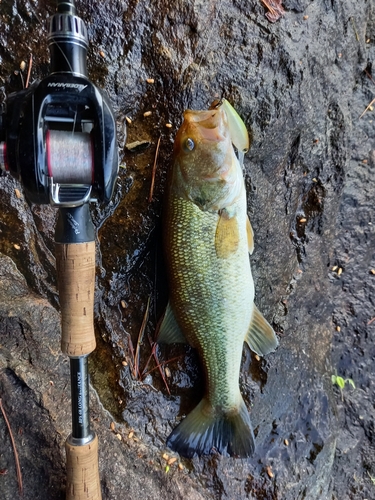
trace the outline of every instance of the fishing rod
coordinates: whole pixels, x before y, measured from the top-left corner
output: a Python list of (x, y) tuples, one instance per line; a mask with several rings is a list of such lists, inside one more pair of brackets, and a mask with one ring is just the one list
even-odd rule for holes
[(118, 156), (115, 119), (107, 97), (88, 80), (86, 63), (88, 44), (87, 29), (82, 19), (77, 16), (74, 0), (57, 1), (57, 11), (51, 18), (48, 36), (50, 55), (50, 74), (44, 79), (21, 91), (8, 95), (6, 109), (0, 116), (0, 165), (23, 183), (25, 195), (31, 203), (51, 205), (58, 208), (58, 219), (55, 232), (55, 252), (61, 316), (61, 349), (70, 359), (72, 418), (72, 431), (65, 443), (67, 459), (67, 499), (101, 499), (98, 463), (98, 439), (90, 427), (88, 356), (96, 347), (93, 322), (95, 281), (95, 230), (90, 216), (89, 203), (94, 200), (108, 205), (112, 195), (118, 172)]

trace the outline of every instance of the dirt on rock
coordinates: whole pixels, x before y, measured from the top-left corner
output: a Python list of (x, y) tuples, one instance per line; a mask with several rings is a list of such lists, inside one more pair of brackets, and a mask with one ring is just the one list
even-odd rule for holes
[[(92, 217), (97, 230), (97, 265), (95, 311), (96, 349), (89, 359), (91, 383), (90, 415), (99, 440), (99, 461), (103, 500), (168, 498), (173, 499), (370, 500), (375, 498), (374, 388), (375, 186), (375, 148), (373, 108), (366, 109), (375, 96), (375, 83), (372, 79), (375, 41), (374, 3), (367, 0), (283, 0), (285, 14), (275, 22), (269, 22), (266, 4), (260, 0), (223, 2), (192, 0), (150, 2), (132, 0), (95, 2), (80, 0), (76, 9), (87, 25), (90, 42), (88, 63), (90, 79), (107, 92), (117, 117), (121, 164), (113, 198), (107, 207), (92, 205)], [(151, 352), (154, 335), (168, 296), (161, 244), (162, 200), (175, 135), (186, 108), (206, 109), (217, 96), (227, 98), (243, 118), (252, 137), (252, 146), (244, 161), (249, 213), (255, 235), (255, 249), (251, 259), (257, 305), (278, 332), (280, 343), (278, 350), (260, 361), (244, 347), (240, 385), (254, 424), (257, 448), (253, 458), (243, 461), (216, 455), (188, 460), (175, 456), (165, 447), (166, 438), (181, 418), (194, 408), (202, 394), (202, 379), (196, 352), (187, 346), (163, 346), (156, 351), (169, 387), (164, 382)], [(68, 360), (60, 351), (60, 318), (54, 254), (55, 209), (45, 205), (31, 205), (24, 196), (21, 183), (2, 173), (0, 180), (0, 397), (14, 434), (24, 481), (24, 498), (53, 500), (65, 497), (65, 441), (71, 427)], [(31, 82), (49, 75), (46, 18), (54, 13), (55, 3), (49, 0), (2, 0), (0, 7), (0, 70), (1, 100), (24, 85), (31, 52), (33, 56)], [(0, 489), (5, 500), (19, 497), (12, 445), (6, 423), (0, 414)], [(156, 146), (160, 142), (154, 190), (149, 200)], [(332, 383), (332, 374), (347, 382), (342, 390)], [(149, 146), (133, 150), (125, 145), (140, 140)], [(147, 323), (141, 339), (140, 332), (149, 304)]]

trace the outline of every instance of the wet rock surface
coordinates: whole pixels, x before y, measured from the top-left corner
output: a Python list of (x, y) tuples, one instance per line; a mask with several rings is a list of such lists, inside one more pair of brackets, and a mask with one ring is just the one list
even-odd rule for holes
[[(161, 495), (175, 499), (370, 499), (375, 497), (374, 422), (374, 289), (375, 283), (374, 188), (375, 148), (372, 111), (359, 118), (374, 96), (375, 87), (366, 73), (371, 75), (375, 40), (372, 2), (290, 0), (283, 3), (286, 13), (277, 23), (269, 23), (263, 2), (217, 2), (115, 2), (78, 2), (78, 12), (87, 24), (90, 39), (89, 60), (90, 78), (108, 93), (118, 118), (121, 166), (113, 200), (108, 207), (93, 207), (92, 216), (98, 230), (95, 322), (98, 348), (90, 357), (92, 422), (99, 437), (99, 456), (103, 499), (154, 499)], [(216, 96), (225, 96), (241, 114), (253, 137), (252, 148), (244, 160), (249, 212), (255, 234), (255, 250), (251, 258), (258, 306), (280, 335), (280, 349), (261, 361), (244, 348), (240, 385), (250, 410), (258, 447), (252, 460), (238, 460), (216, 456), (174, 461), (166, 473), (165, 441), (173, 426), (198, 403), (203, 385), (195, 351), (180, 346), (164, 347), (156, 351), (168, 384), (169, 393), (151, 355), (151, 343), (167, 297), (160, 239), (162, 197), (175, 134), (184, 108), (205, 109)], [(13, 430), (23, 475), (25, 498), (57, 499), (65, 496), (65, 469), (64, 442), (70, 431), (69, 361), (60, 352), (59, 307), (53, 251), (55, 210), (47, 206), (30, 206), (23, 196), (21, 184), (4, 174), (0, 179), (0, 398)], [(0, 51), (2, 96), (23, 86), (19, 65), (33, 54), (32, 80), (48, 75), (45, 18), (54, 11), (54, 2), (2, 1), (0, 5)], [(3, 499), (17, 498), (18, 490), (12, 446), (4, 420), (0, 415), (0, 483)], [(356, 389), (346, 385), (342, 392), (332, 385), (331, 374), (355, 381)], [(161, 137), (153, 197), (149, 200), (155, 150)], [(148, 149), (129, 151), (124, 145), (138, 141), (150, 143)], [(139, 332), (150, 300), (147, 327), (140, 339)], [(125, 142), (126, 117), (132, 119)]]

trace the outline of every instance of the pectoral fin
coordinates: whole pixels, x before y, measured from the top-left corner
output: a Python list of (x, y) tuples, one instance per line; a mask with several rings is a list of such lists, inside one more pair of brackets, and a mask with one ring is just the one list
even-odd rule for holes
[(168, 303), (161, 326), (159, 332), (157, 340), (158, 343), (164, 343), (168, 344), (177, 343), (188, 343), (177, 322), (174, 314), (172, 310), (169, 301)]
[(275, 350), (278, 345), (278, 341), (273, 329), (254, 304), (253, 314), (249, 329), (246, 335), (245, 340), (251, 349), (257, 354), (261, 356), (265, 355)]
[(226, 259), (227, 258), (238, 249), (240, 237), (237, 219), (236, 217), (229, 217), (228, 213), (224, 210), (222, 210), (219, 215), (219, 219), (217, 225), (215, 237), (215, 245), (216, 253), (218, 258)]
[(250, 254), (252, 254), (254, 249), (254, 235), (253, 230), (249, 219), (247, 216), (246, 223), (246, 228), (248, 244), (248, 249)]

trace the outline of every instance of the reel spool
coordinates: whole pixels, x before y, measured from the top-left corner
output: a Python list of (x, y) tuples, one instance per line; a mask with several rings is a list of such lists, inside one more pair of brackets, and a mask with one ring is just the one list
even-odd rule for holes
[(53, 130), (48, 130), (46, 136), (46, 145), (48, 174), (55, 182), (65, 184), (92, 184), (94, 175), (93, 150), (93, 146), (90, 134), (84, 133), (71, 133), (63, 131)]
[(71, 132), (48, 129), (46, 135), (46, 161), (51, 192), (52, 204), (63, 206), (72, 206), (90, 201), (91, 187), (94, 182), (94, 147), (91, 135), (84, 132)]

